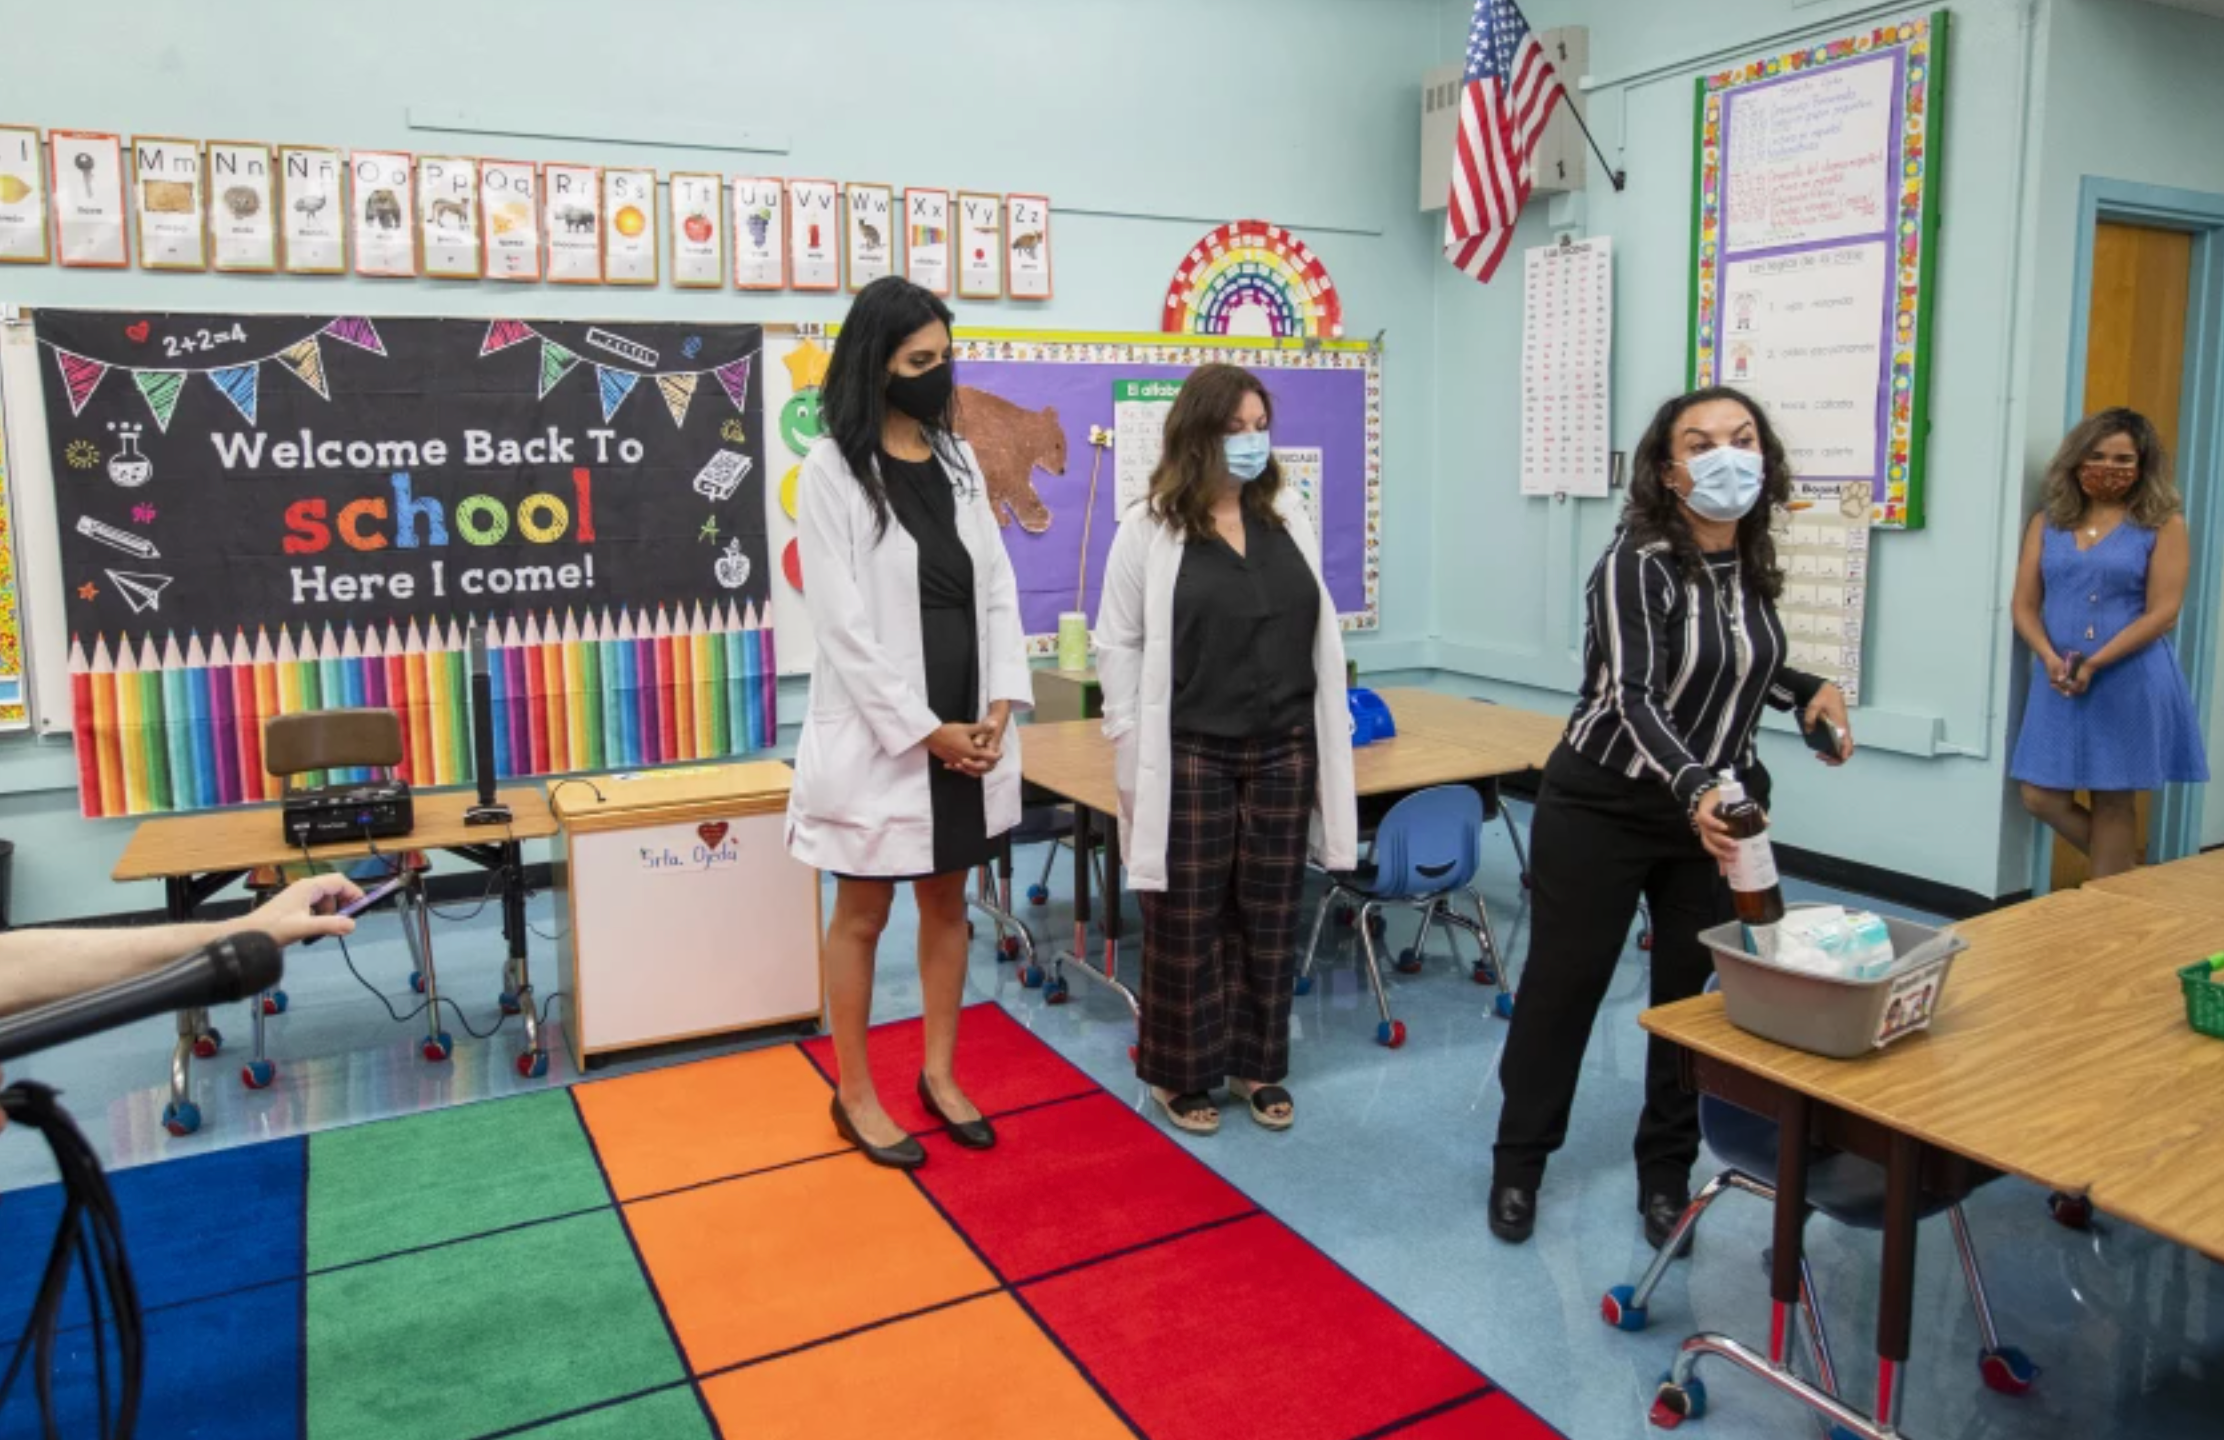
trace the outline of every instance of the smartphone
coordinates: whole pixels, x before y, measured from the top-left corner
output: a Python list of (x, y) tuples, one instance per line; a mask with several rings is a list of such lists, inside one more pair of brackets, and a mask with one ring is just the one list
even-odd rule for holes
[(2086, 658), (2081, 652), (2072, 651), (2065, 658), (2065, 677), (2071, 680), (2075, 680)]
[(1828, 717), (1818, 715), (1812, 725), (1803, 729), (1803, 736), (1808, 746), (1817, 753), (1826, 757), (1835, 758), (1842, 754), (1842, 734)]
[[(340, 917), (353, 918), (394, 893), (407, 883), (407, 874), (396, 876), (364, 892), (360, 898), (343, 906), (334, 913)], [(312, 937), (302, 943), (313, 946), (321, 937)]]

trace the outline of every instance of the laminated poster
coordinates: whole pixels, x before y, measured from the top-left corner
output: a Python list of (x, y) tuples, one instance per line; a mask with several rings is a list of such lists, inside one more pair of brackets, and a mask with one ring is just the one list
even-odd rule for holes
[(137, 188), (140, 266), (152, 270), (201, 270), (206, 268), (206, 241), (200, 149), (197, 141), (159, 136), (135, 136), (132, 145), (134, 183)]
[(604, 281), (613, 285), (652, 286), (658, 284), (660, 267), (656, 199), (657, 179), (655, 170), (604, 170)]
[(280, 233), (283, 244), (283, 267), (288, 273), (332, 275), (346, 272), (345, 231), (344, 162), (338, 150), (318, 147), (280, 146), (278, 154)]
[(601, 284), (603, 277), (601, 172), (598, 167), (552, 163), (543, 167), (548, 277), (554, 283)]
[(838, 251), (840, 188), (833, 180), (793, 179), (789, 181), (791, 286), (798, 291), (831, 291), (840, 287), (840, 263)]
[(532, 162), (480, 160), (480, 201), (482, 213), (486, 279), (510, 281), (537, 281), (541, 276), (539, 172)]
[(0, 127), (0, 263), (46, 263), (51, 255), (48, 235), (47, 188), (39, 130), (27, 127)]
[(775, 178), (735, 178), (730, 184), (735, 288), (749, 290), (777, 290), (786, 286), (786, 245), (785, 186)]
[(851, 183), (847, 188), (845, 197), (848, 286), (853, 293), (875, 280), (893, 273), (894, 240), (891, 217), (893, 211), (892, 192), (889, 186)]
[(947, 297), (951, 292), (950, 193), (941, 189), (907, 189), (904, 193), (906, 224), (905, 266), (908, 278), (939, 296)]
[(693, 289), (721, 288), (724, 284), (722, 223), (724, 213), (723, 178), (715, 173), (676, 172), (668, 177), (673, 277), (674, 287)]
[(472, 158), (423, 156), (418, 161), (423, 273), (432, 278), (477, 279), (482, 273), (481, 257), (478, 166)]
[(1050, 206), (1047, 196), (1013, 194), (1007, 197), (1007, 221), (1008, 293), (1012, 299), (1046, 300), (1052, 297)]
[(271, 148), (261, 142), (211, 141), (207, 144), (207, 196), (212, 267), (218, 271), (264, 273), (275, 271), (278, 264), (275, 169)]
[(412, 153), (355, 151), (348, 157), (355, 271), (364, 276), (407, 277), (417, 274)]
[(66, 267), (121, 268), (129, 263), (123, 157), (120, 139), (113, 133), (49, 131), (50, 178), (60, 263)]
[(1002, 197), (991, 194), (961, 192), (957, 195), (959, 260), (958, 295), (966, 299), (997, 299), (1003, 296), (1003, 268), (1004, 246)]

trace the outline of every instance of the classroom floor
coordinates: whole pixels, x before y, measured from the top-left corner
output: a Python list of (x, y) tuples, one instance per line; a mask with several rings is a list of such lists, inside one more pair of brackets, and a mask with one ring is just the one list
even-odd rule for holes
[[(1717, 1328), (1757, 1343), (1765, 1337), (1767, 1207), (1732, 1195), (1707, 1216), (1694, 1259), (1677, 1267), (1653, 1302), (1651, 1331), (1629, 1336), (1606, 1328), (1596, 1306), (1608, 1286), (1635, 1279), (1649, 1253), (1639, 1234), (1627, 1148), (1642, 1085), (1644, 956), (1631, 945), (1595, 1034), (1567, 1148), (1553, 1165), (1536, 1240), (1515, 1250), (1489, 1237), (1482, 1216), (1503, 1027), (1462, 964), (1439, 957), (1418, 977), (1393, 976), (1393, 1002), (1411, 1037), (1396, 1053), (1374, 1044), (1375, 1010), (1346, 952), (1297, 1006), (1292, 1083), (1302, 1118), (1293, 1132), (1273, 1136), (1234, 1117), (1218, 1137), (1174, 1140), (1563, 1431), (1579, 1440), (1636, 1440), (1654, 1384), (1688, 1329)], [(1984, 1390), (1976, 1376), (1976, 1329), (1942, 1221), (1925, 1228), (1917, 1289), (1916, 1352), (1902, 1418), (1910, 1434), (2065, 1440), (2093, 1435), (2210, 1436), (2224, 1407), (2224, 1268), (2118, 1223), (2079, 1235), (2055, 1227), (2033, 1188), (2007, 1179), (1977, 1194), (1968, 1207), (2004, 1336), (2046, 1368), (2035, 1392), (2015, 1400)], [(290, 960), (291, 1011), (272, 1030), (279, 1084), (255, 1095), (236, 1082), (247, 1016), (222, 1016), (227, 1057), (197, 1068), (204, 1133), (174, 1141), (159, 1126), (168, 1031), (160, 1022), (87, 1042), (15, 1070), (54, 1084), (112, 1165), (136, 1165), (558, 1084), (577, 1078), (560, 1058), (549, 1082), (521, 1081), (508, 1066), (515, 1026), (491, 1044), (463, 1037), (450, 1064), (432, 1068), (346, 972), (336, 947), (320, 946)], [(968, 1000), (993, 1001), (1124, 1102), (1141, 1103), (1126, 1054), (1133, 1035), (1124, 1004), (1079, 980), (1071, 1004), (1051, 1009), (994, 958), (983, 929)], [(1809, 1238), (1842, 1372), (1857, 1397), (1869, 1388), (1877, 1239), (1817, 1222)], [(493, 1022), (500, 956), (494, 913), (461, 905), (435, 930), (444, 985), (481, 1029)], [(1797, 1409), (1744, 1377), (1718, 1370), (1700, 1435), (1744, 1440), (1808, 1433)], [(1492, 831), (1484, 890), (1506, 948), (1525, 957), (1527, 918), (1510, 848)], [(875, 1019), (900, 1020), (918, 1012), (908, 912), (901, 905), (887, 940)], [(408, 962), (391, 917), (379, 916), (352, 948), (359, 968), (402, 1006)], [(0, 1135), (0, 1190), (51, 1178), (36, 1138)], [(1092, 1225), (1092, 1195), (1047, 1185), (1032, 1201), (1080, 1230)], [(1059, 864), (1050, 907), (1028, 912), (1047, 947), (1069, 933), (1066, 863)], [(1271, 1333), (1252, 1331), (1208, 1354), (1211, 1364), (1248, 1366), (1273, 1353)], [(596, 1078), (702, 1059), (699, 1049), (604, 1068)], [(528, 1324), (538, 1272), (519, 1271), (518, 1302)], [(504, 1141), (491, 1135), (466, 1154), (496, 1164)], [(537, 929), (553, 934), (552, 908), (543, 896), (530, 907)], [(554, 976), (545, 935), (535, 940), (544, 985)]]

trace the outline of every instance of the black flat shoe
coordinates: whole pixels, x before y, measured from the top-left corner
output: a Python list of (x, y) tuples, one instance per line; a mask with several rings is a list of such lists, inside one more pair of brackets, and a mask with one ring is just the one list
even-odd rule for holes
[(833, 1122), (839, 1134), (874, 1164), (888, 1168), (902, 1170), (914, 1170), (924, 1165), (929, 1157), (918, 1139), (908, 1136), (896, 1144), (883, 1147), (870, 1144), (857, 1132), (837, 1095), (833, 1100), (831, 1110)]
[(1488, 1204), (1488, 1221), (1491, 1232), (1499, 1239), (1510, 1244), (1522, 1244), (1530, 1239), (1534, 1229), (1537, 1213), (1537, 1196), (1534, 1190), (1494, 1184), (1491, 1188)]
[[(1646, 1195), (1640, 1207), (1643, 1218), (1645, 1239), (1655, 1251), (1665, 1246), (1689, 1203), (1688, 1197), (1665, 1192)], [(1694, 1235), (1687, 1233), (1678, 1249), (1676, 1259), (1691, 1255)]]
[(947, 1133), (960, 1147), (975, 1150), (988, 1150), (996, 1144), (996, 1133), (986, 1117), (960, 1123), (951, 1121), (938, 1104), (926, 1078), (922, 1073), (917, 1082), (918, 1095), (929, 1114), (944, 1125)]

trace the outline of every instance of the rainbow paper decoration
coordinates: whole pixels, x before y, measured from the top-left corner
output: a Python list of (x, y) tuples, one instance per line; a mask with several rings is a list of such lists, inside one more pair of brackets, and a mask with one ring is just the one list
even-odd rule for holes
[[(1262, 220), (1240, 220), (1216, 228), (1193, 245), (1178, 266), (1166, 294), (1161, 323), (1163, 332), (1219, 335), (1252, 334), (1262, 337), (1335, 339), (1343, 336), (1340, 296), (1322, 263), (1296, 235)], [(1265, 325), (1247, 324), (1230, 328), (1243, 311), (1263, 312)]]
[[(276, 800), (282, 785), (262, 768), (262, 723), (275, 716), (350, 706), (392, 708), (403, 721), (405, 759), (399, 773), (421, 788), (474, 782), (465, 618), (336, 631), (330, 625), (208, 637), (170, 633), (73, 638), (69, 655), (82, 812), (93, 818), (161, 813)], [(544, 613), (486, 619), (496, 776), (508, 778), (727, 757), (763, 750), (777, 739), (777, 667), (771, 618), (754, 608), (693, 609)], [(370, 778), (368, 770), (301, 776), (308, 785)]]

